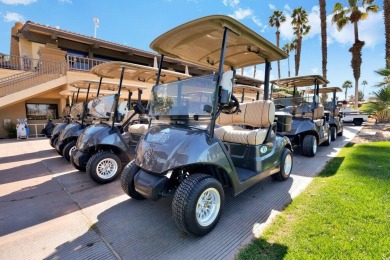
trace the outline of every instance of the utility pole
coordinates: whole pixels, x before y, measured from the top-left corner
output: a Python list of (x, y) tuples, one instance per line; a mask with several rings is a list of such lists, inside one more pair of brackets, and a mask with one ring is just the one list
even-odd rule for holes
[(97, 34), (97, 28), (99, 28), (99, 22), (100, 22), (98, 18), (94, 17), (93, 19), (94, 25), (95, 23), (94, 30), (94, 38), (96, 38)]

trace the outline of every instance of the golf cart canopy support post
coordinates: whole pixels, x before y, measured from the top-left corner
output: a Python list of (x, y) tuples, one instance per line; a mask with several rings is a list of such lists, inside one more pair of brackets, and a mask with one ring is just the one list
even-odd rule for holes
[(265, 70), (264, 87), (264, 94), (263, 98), (264, 100), (268, 100), (269, 98), (269, 82), (271, 66), (270, 62), (267, 60), (266, 59), (265, 66)]
[(131, 107), (130, 104), (132, 95), (132, 91), (129, 91), (128, 94), (128, 98), (127, 107), (129, 111)]
[(122, 67), (122, 68), (118, 90), (117, 94), (115, 98), (114, 105), (115, 108), (113, 117), (112, 124), (111, 128), (114, 129), (115, 123), (117, 116), (117, 111), (118, 101), (120, 96), (123, 80), (124, 75), (125, 67)]
[(156, 82), (156, 86), (157, 85), (159, 84), (161, 72), (164, 58), (164, 55), (161, 55), (160, 58), (158, 70)]
[[(82, 126), (84, 124), (84, 120), (87, 108), (88, 100), (89, 93), (90, 91), (91, 83), (88, 84), (88, 85), (86, 97), (84, 106), (83, 113), (81, 121)], [(100, 89), (100, 84), (99, 87)]]

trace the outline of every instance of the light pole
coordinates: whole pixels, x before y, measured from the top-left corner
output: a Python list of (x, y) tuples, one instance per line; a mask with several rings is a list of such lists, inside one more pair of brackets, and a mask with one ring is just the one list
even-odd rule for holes
[(93, 19), (94, 25), (95, 23), (94, 30), (94, 38), (96, 38), (97, 32), (97, 28), (99, 28), (99, 22), (100, 22), (98, 18), (94, 17)]

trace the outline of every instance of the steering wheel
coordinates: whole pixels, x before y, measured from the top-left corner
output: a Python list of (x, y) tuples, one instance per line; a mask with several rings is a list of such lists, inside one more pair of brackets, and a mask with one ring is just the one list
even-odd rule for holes
[(225, 113), (232, 114), (233, 114), (239, 111), (239, 102), (236, 97), (232, 94), (231, 97), (231, 99), (227, 105), (225, 105), (223, 109)]
[(141, 114), (141, 115), (146, 113), (146, 110), (140, 103), (136, 102), (132, 104), (133, 109), (136, 113)]

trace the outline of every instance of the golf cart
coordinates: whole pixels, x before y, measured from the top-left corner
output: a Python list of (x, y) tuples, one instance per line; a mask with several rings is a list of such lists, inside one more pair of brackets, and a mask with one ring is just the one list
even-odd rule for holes
[[(274, 122), (275, 105), (269, 100), (261, 100), (240, 104), (232, 94), (235, 75), (235, 69), (265, 63), (264, 92), (269, 91), (270, 62), (288, 57), (284, 52), (260, 36), (231, 17), (217, 15), (202, 18), (192, 21), (175, 28), (160, 36), (151, 43), (151, 48), (161, 54), (161, 61), (165, 55), (208, 67), (216, 70), (215, 74), (190, 78), (185, 80), (154, 86), (148, 108), (151, 126), (138, 142), (135, 159), (128, 164), (122, 172), (121, 183), (124, 192), (132, 198), (139, 200), (146, 199), (157, 200), (162, 197), (173, 196), (172, 211), (174, 221), (179, 228), (187, 233), (199, 236), (207, 235), (216, 225), (220, 217), (224, 204), (224, 188), (231, 188), (233, 195), (237, 195), (270, 175), (279, 180), (286, 180), (290, 175), (293, 163), (292, 146), (288, 138), (276, 134), (276, 126)], [(166, 123), (153, 126), (154, 120)]]
[[(95, 182), (102, 184), (111, 182), (119, 176), (122, 171), (124, 165), (134, 158), (135, 148), (140, 137), (148, 129), (148, 120), (135, 125), (132, 119), (137, 114), (141, 115), (146, 113), (141, 104), (141, 89), (147, 88), (139, 85), (131, 85), (127, 86), (121, 82), (127, 80), (146, 83), (151, 85), (156, 82), (157, 68), (122, 62), (108, 62), (92, 68), (91, 72), (101, 77), (120, 78), (120, 82), (117, 88), (117, 95), (120, 95), (122, 90), (128, 90), (130, 91), (139, 90), (138, 102), (132, 104), (135, 113), (123, 124), (119, 127), (115, 124), (118, 113), (117, 106), (118, 100), (113, 95), (110, 99), (100, 100), (95, 100), (92, 106), (91, 110), (101, 122), (100, 123), (89, 126), (79, 138), (77, 142), (75, 151), (72, 155), (72, 163), (77, 169), (86, 171)], [(166, 70), (164, 70), (159, 82), (166, 82), (190, 77), (189, 75)], [(105, 109), (97, 109), (98, 105), (103, 107), (104, 104)]]
[(336, 92), (342, 92), (342, 89), (338, 87), (328, 87), (324, 88), (320, 88), (319, 91), (320, 94), (328, 93), (332, 93), (332, 101), (324, 103), (324, 110), (325, 108), (324, 114), (326, 118), (326, 122), (329, 124), (330, 128), (331, 141), (335, 141), (337, 137), (338, 136), (342, 136), (343, 134), (343, 128), (342, 117), (339, 109), (337, 106), (336, 96)]
[(262, 95), (264, 90), (259, 87), (264, 84), (264, 82), (260, 80), (251, 78), (244, 76), (240, 75), (236, 75), (235, 86), (234, 84), (233, 91), (233, 95), (237, 97), (241, 97), (240, 99), (240, 103), (249, 102), (257, 100), (260, 100), (261, 93)]
[(86, 94), (85, 101), (74, 104), (71, 108), (70, 113), (70, 118), (72, 122), (66, 125), (62, 131), (61, 131), (57, 141), (55, 147), (58, 153), (63, 156), (66, 160), (70, 161), (70, 155), (75, 146), (78, 137), (84, 130), (87, 126), (91, 124), (94, 118), (89, 115), (89, 110), (92, 104), (92, 100), (87, 103), (90, 94), (96, 90), (96, 94), (99, 99), (99, 94), (106, 90), (105, 94), (112, 92), (108, 90), (115, 88), (116, 84), (111, 82), (107, 82), (91, 80), (79, 80), (72, 83), (71, 86), (76, 88), (79, 96), (80, 90), (86, 90)]
[[(289, 137), (293, 145), (300, 147), (304, 156), (310, 157), (314, 157), (317, 151), (318, 145), (329, 145), (331, 141), (330, 129), (325, 117), (323, 105), (319, 103), (319, 85), (329, 83), (326, 79), (319, 75), (312, 75), (308, 76), (302, 76), (273, 80), (271, 84), (286, 88), (293, 88), (293, 94), (292, 98), (275, 98), (274, 102), (278, 110), (276, 113), (276, 117), (280, 124), (290, 124), (291, 119), (292, 117), (291, 128), (290, 130), (280, 132), (280, 134)], [(307, 88), (313, 86), (313, 97), (306, 97), (298, 96), (297, 89), (303, 87)]]

